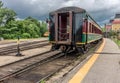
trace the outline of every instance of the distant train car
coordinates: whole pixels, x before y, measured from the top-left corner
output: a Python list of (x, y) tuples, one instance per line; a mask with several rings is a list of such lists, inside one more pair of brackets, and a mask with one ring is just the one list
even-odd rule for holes
[(50, 36), (49, 35), (49, 32), (47, 32), (49, 31), (45, 32), (43, 36), (46, 37)]
[(60, 49), (64, 52), (67, 52), (71, 50), (72, 49), (84, 51), (86, 51), (89, 44), (97, 41), (101, 39), (102, 39), (102, 31), (100, 27), (94, 20), (84, 9), (76, 7), (64, 7), (50, 13), (49, 16), (49, 40), (52, 44), (52, 50), (55, 50)]

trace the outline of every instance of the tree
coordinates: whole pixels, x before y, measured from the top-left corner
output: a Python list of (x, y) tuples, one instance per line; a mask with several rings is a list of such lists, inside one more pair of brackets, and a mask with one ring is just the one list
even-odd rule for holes
[(16, 16), (16, 14), (12, 9), (6, 8), (3, 7), (3, 4), (0, 0), (0, 37), (2, 37), (6, 39), (12, 39), (17, 38), (18, 34), (21, 38), (37, 38), (43, 36), (43, 34), (47, 31), (46, 24), (47, 23), (42, 22), (40, 25), (40, 22), (36, 19), (30, 16), (29, 16), (23, 20), (15, 20)]
[(15, 19), (16, 14), (12, 9), (4, 8), (3, 5), (2, 1), (0, 1), (0, 25), (4, 25), (8, 23), (10, 21)]
[(47, 32), (47, 24), (43, 22), (42, 22), (40, 26), (40, 30), (41, 36), (44, 36), (44, 33)]
[(4, 20), (6, 20), (6, 24), (11, 21), (14, 20), (15, 20), (16, 13), (12, 10), (7, 8), (5, 8), (5, 13)]
[(28, 20), (35, 23), (39, 28), (40, 26), (40, 22), (36, 19), (30, 16), (29, 16), (24, 20)]
[(4, 7), (3, 6), (3, 4), (1, 0), (0, 2), (0, 8)]

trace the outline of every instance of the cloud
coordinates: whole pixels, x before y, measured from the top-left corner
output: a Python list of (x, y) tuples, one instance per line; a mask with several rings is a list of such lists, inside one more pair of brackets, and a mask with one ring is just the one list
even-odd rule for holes
[(75, 6), (80, 7), (87, 10), (90, 15), (98, 22), (102, 25), (105, 24), (102, 22), (107, 22), (105, 21), (112, 18), (110, 17), (114, 17), (115, 13), (118, 13), (120, 10), (120, 5), (119, 7), (120, 1), (120, 0), (2, 0), (5, 4), (5, 6), (10, 8), (14, 10), (15, 10), (19, 17), (20, 18), (24, 18), (28, 16), (32, 16), (39, 19), (40, 18), (45, 18), (46, 15), (48, 15), (48, 13), (62, 7), (71, 6)]
[(65, 1), (59, 0), (53, 0), (55, 1), (49, 0), (30, 0), (32, 1), (28, 0), (4, 0), (2, 1), (6, 4), (4, 5), (16, 11), (19, 16), (19, 17), (23, 18), (27, 16), (31, 16), (38, 17), (48, 14), (51, 10), (55, 10), (56, 8), (60, 8), (58, 7)]
[(71, 0), (73, 1), (69, 1), (63, 4), (63, 6), (76, 6), (86, 9), (95, 20), (102, 25), (104, 25), (104, 23), (109, 22), (109, 20), (114, 18), (115, 13), (118, 13), (120, 10), (120, 5), (119, 7), (120, 1), (120, 0)]

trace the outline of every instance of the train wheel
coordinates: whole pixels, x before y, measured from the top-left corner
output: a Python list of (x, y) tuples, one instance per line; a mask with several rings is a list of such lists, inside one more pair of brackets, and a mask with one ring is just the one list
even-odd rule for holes
[(52, 51), (57, 50), (58, 50), (60, 46), (55, 44), (53, 44), (51, 48)]
[(88, 46), (87, 45), (83, 45), (83, 50), (85, 54), (88, 50)]
[(75, 52), (80, 53), (80, 51), (83, 55), (84, 53), (84, 51), (83, 47), (76, 47), (75, 50)]
[(65, 45), (61, 45), (63, 46), (60, 46), (61, 51), (64, 53), (66, 53), (66, 52), (68, 48), (69, 47)]
[(54, 51), (55, 49), (53, 45), (52, 44), (51, 51)]

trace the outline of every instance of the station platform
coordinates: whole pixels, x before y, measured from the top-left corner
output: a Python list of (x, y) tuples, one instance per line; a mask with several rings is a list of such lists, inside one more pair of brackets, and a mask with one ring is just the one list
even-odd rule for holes
[(118, 46), (110, 39), (104, 39), (104, 41), (100, 48), (87, 60), (84, 61), (84, 62), (80, 64), (76, 67), (70, 72), (69, 73), (64, 79), (62, 82), (63, 83), (120, 83), (120, 50)]

